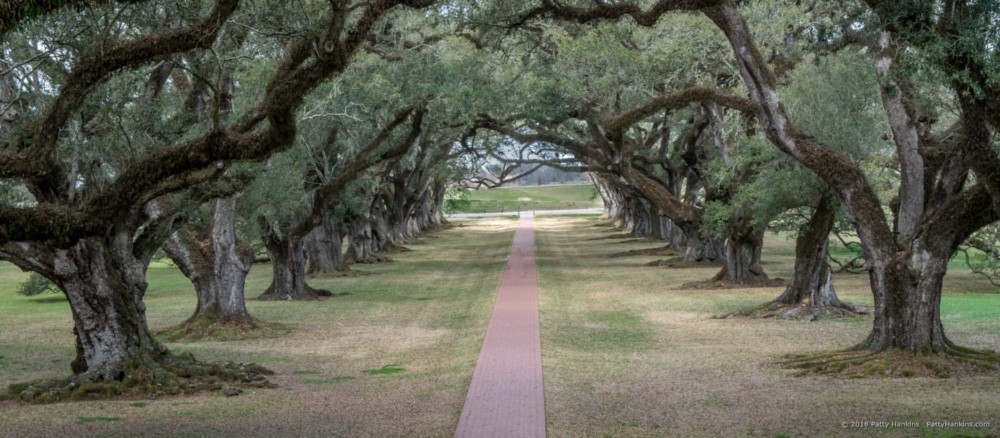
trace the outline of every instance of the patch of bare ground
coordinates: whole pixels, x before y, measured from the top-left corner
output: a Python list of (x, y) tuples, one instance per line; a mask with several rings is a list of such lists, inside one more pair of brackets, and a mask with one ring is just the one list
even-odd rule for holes
[[(548, 436), (555, 437), (606, 436), (651, 437), (820, 436), (1000, 436), (1000, 377), (991, 374), (945, 379), (934, 377), (848, 379), (813, 374), (798, 379), (774, 363), (790, 354), (807, 354), (852, 347), (864, 339), (871, 327), (871, 317), (823, 318), (810, 322), (741, 318), (718, 320), (711, 316), (743, 309), (775, 299), (784, 287), (710, 290), (677, 288), (681, 285), (711, 277), (719, 268), (647, 269), (623, 267), (616, 259), (582, 256), (618, 252), (620, 248), (587, 239), (601, 234), (588, 219), (561, 220), (536, 218), (543, 362)], [(992, 350), (1000, 349), (1000, 317), (958, 322), (951, 313), (945, 316), (945, 328), (956, 343)], [(767, 234), (764, 258), (775, 263), (766, 267), (769, 275), (790, 277), (794, 266), (794, 240)], [(871, 306), (871, 296), (866, 275), (837, 275), (833, 281), (842, 300)], [(844, 429), (841, 424), (854, 421), (916, 422), (921, 428)], [(990, 422), (986, 428), (929, 429), (923, 426), (929, 421)], [(948, 276), (962, 280), (946, 284), (969, 284), (973, 275), (950, 269)], [(962, 298), (960, 291), (949, 286), (944, 297)], [(583, 264), (564, 264), (564, 260), (586, 260)]]

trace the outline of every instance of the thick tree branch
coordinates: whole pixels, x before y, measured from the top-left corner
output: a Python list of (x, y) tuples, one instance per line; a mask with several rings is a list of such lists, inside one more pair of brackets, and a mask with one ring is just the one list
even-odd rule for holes
[[(320, 217), (323, 211), (334, 198), (338, 196), (348, 184), (357, 179), (360, 174), (378, 163), (399, 158), (407, 152), (420, 135), (422, 128), (423, 118), (426, 112), (426, 102), (406, 108), (395, 115), (394, 119), (387, 125), (364, 147), (353, 155), (352, 159), (344, 165), (337, 176), (315, 190), (313, 197), (313, 206), (309, 214), (292, 229), (292, 234), (299, 236), (305, 236), (315, 227), (314, 218)], [(378, 150), (396, 128), (404, 122), (407, 118), (411, 119), (410, 130), (388, 149), (380, 152)]]
[(607, 132), (620, 132), (646, 118), (660, 111), (668, 111), (684, 107), (693, 102), (709, 101), (725, 107), (748, 113), (755, 113), (758, 109), (757, 105), (748, 99), (729, 94), (715, 88), (699, 87), (692, 87), (677, 92), (659, 96), (638, 107), (616, 116), (604, 124)]
[(1, 175), (8, 177), (27, 177), (31, 182), (30, 186), (36, 186), (36, 198), (52, 201), (57, 198), (65, 176), (61, 165), (55, 155), (59, 134), (73, 113), (84, 101), (90, 90), (116, 72), (142, 65), (171, 54), (210, 47), (222, 25), (236, 10), (240, 0), (219, 0), (205, 19), (194, 25), (129, 42), (91, 53), (81, 59), (74, 67), (56, 98), (42, 118), (32, 124), (28, 129), (30, 140), (26, 139), (16, 148), (25, 152), (24, 158), (29, 158), (33, 172), (29, 174)]
[(610, 2), (603, 0), (595, 0), (596, 6), (591, 8), (584, 8), (564, 5), (556, 0), (542, 0), (540, 6), (532, 9), (518, 20), (510, 25), (510, 27), (518, 27), (534, 19), (548, 17), (556, 18), (584, 23), (597, 20), (611, 20), (629, 16), (640, 26), (649, 27), (655, 25), (659, 18), (664, 14), (671, 11), (682, 10), (692, 11), (720, 4), (722, 0), (659, 0), (644, 11), (636, 2)]

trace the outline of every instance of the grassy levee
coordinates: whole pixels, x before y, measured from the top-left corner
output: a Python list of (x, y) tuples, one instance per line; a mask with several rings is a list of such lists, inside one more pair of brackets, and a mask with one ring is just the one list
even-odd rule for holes
[[(75, 402), (39, 406), (0, 401), (0, 436), (422, 436), (452, 436), (495, 298), (500, 275), (507, 256), (515, 222), (507, 220), (469, 220), (459, 226), (423, 237), (408, 252), (393, 255), (394, 263), (351, 267), (372, 275), (310, 280), (310, 284), (348, 295), (318, 302), (247, 302), (251, 313), (262, 320), (288, 325), (292, 331), (273, 338), (223, 342), (168, 343), (172, 351), (191, 352), (200, 360), (259, 363), (277, 372), (271, 379), (279, 388), (250, 391), (234, 398), (215, 393), (154, 399)], [(42, 378), (65, 377), (74, 354), (70, 310), (61, 295), (22, 297), (13, 292), (24, 275), (7, 263), (0, 266), (0, 385)], [(173, 267), (157, 263), (149, 269), (148, 318), (154, 331), (182, 322), (194, 310), (195, 298), (189, 282)], [(270, 265), (255, 265), (248, 280), (248, 297), (256, 296), (268, 286)], [(93, 418), (112, 418), (116, 421), (97, 421)]]
[(459, 213), (509, 212), (518, 211), (577, 209), (602, 208), (603, 202), (597, 193), (595, 186), (591, 184), (573, 184), (569, 185), (519, 186), (470, 190), (462, 197), (450, 197), (446, 204), (446, 210), (448, 214)]
[[(657, 256), (607, 257), (625, 251), (661, 245), (644, 239), (604, 238), (621, 231), (596, 226), (597, 218), (535, 218), (539, 275), (540, 313), (548, 433), (550, 437), (657, 437), (902, 436), (997, 436), (1000, 432), (1000, 377), (941, 379), (927, 377), (848, 379), (828, 377), (793, 377), (791, 371), (770, 365), (777, 356), (850, 347), (863, 339), (870, 328), (870, 316), (803, 322), (751, 319), (711, 319), (716, 315), (774, 299), (782, 288), (715, 290), (682, 290), (679, 285), (710, 278), (720, 267), (666, 268), (643, 266)], [(942, 309), (946, 332), (955, 342), (969, 347), (1000, 349), (1000, 291), (965, 270), (955, 268), (948, 274)], [(765, 268), (771, 277), (790, 277), (792, 269), (794, 241), (769, 234), (765, 243)], [(837, 275), (834, 282), (842, 299), (861, 304), (872, 304), (866, 275)], [(990, 428), (930, 428), (928, 421), (991, 422)], [(853, 427), (864, 421), (917, 422), (919, 427)]]

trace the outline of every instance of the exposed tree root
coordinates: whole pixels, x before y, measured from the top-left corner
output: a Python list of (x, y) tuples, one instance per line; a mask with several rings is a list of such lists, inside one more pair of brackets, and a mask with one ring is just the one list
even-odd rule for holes
[(210, 340), (222, 341), (255, 339), (280, 336), (290, 331), (290, 327), (282, 324), (263, 322), (249, 316), (241, 317), (224, 317), (208, 314), (204, 314), (191, 317), (180, 325), (168, 328), (157, 333), (164, 341), (181, 342), (187, 341)]
[(362, 258), (358, 258), (354, 248), (349, 248), (345, 255), (345, 263), (349, 265), (352, 264), (367, 264), (390, 263), (394, 261), (390, 258), (380, 253), (375, 254), (370, 257)]
[[(681, 252), (668, 246), (662, 246), (653, 248), (633, 250), (611, 254), (607, 257), (614, 258), (636, 256), (678, 256)], [(679, 258), (683, 261), (683, 256)]]
[(835, 318), (869, 314), (870, 309), (846, 303), (840, 305), (820, 306), (813, 306), (808, 303), (796, 304), (789, 304), (772, 301), (760, 305), (725, 314), (717, 315), (716, 319), (737, 318), (772, 318), (788, 320), (810, 321), (821, 318)]
[(712, 279), (703, 281), (686, 283), (682, 285), (679, 289), (695, 289), (699, 290), (728, 289), (758, 288), (765, 287), (779, 287), (787, 285), (787, 280), (780, 278), (764, 278), (739, 282), (735, 282), (724, 279), (716, 279)]
[(398, 245), (390, 242), (386, 242), (386, 243), (383, 247), (380, 252), (387, 254), (395, 254), (409, 252), (413, 250), (402, 245)]
[(677, 256), (666, 259), (661, 259), (644, 264), (647, 266), (665, 268), (689, 268), (712, 267), (718, 267), (724, 264), (718, 260), (711, 261), (707, 260), (695, 261), (686, 260), (683, 256)]
[(324, 289), (318, 289), (305, 285), (302, 295), (294, 296), (286, 294), (277, 294), (273, 284), (263, 293), (256, 299), (266, 301), (274, 301), (278, 300), (289, 301), (302, 301), (319, 300), (341, 295), (343, 294), (334, 295), (331, 291)]
[(597, 227), (612, 228), (616, 227), (610, 222), (599, 222), (594, 224), (593, 223), (592, 227)]
[(372, 264), (391, 263), (395, 261), (387, 256), (377, 254), (373, 256), (366, 258), (358, 259), (352, 256), (347, 258), (346, 261), (349, 264)]
[(373, 273), (369, 272), (346, 269), (344, 270), (337, 270), (326, 272), (315, 272), (307, 274), (307, 278), (313, 279), (334, 278), (345, 278), (363, 276), (372, 275)]
[(238, 364), (230, 362), (223, 364), (198, 362), (189, 354), (167, 356), (160, 359), (155, 366), (135, 366), (120, 381), (100, 382), (91, 381), (86, 376), (80, 375), (64, 379), (40, 380), (9, 385), (2, 398), (20, 400), (31, 403), (50, 403), (59, 401), (107, 399), (119, 396), (136, 395), (150, 397), (166, 395), (189, 394), (206, 391), (221, 391), (228, 387), (251, 388), (268, 388), (275, 387), (264, 377), (274, 372), (254, 364)]
[(623, 233), (616, 233), (598, 237), (587, 239), (589, 241), (594, 241), (614, 239), (633, 239), (636, 237), (627, 231)]
[(976, 350), (954, 346), (946, 352), (918, 354), (897, 350), (874, 352), (867, 350), (845, 350), (804, 355), (790, 355), (777, 363), (780, 367), (799, 370), (795, 376), (816, 375), (826, 375), (850, 378), (885, 377), (931, 377), (946, 378), (955, 376), (1000, 375), (1000, 356), (996, 352)]

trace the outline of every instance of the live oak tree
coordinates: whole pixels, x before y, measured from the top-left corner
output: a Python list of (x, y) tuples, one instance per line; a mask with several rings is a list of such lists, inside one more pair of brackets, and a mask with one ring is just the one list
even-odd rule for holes
[[(739, 187), (727, 204), (711, 204), (707, 214), (714, 221), (727, 220), (731, 210), (752, 209), (758, 219), (777, 218), (768, 225), (777, 230), (796, 235), (795, 264), (792, 277), (784, 292), (771, 302), (748, 311), (755, 315), (803, 318), (812, 318), (825, 315), (862, 312), (866, 309), (841, 301), (836, 295), (829, 258), (829, 241), (840, 210), (839, 203), (830, 188), (802, 165), (766, 144), (764, 138), (758, 137), (741, 149), (739, 159), (750, 161), (761, 168), (750, 182)], [(879, 109), (878, 87), (873, 67), (863, 56), (841, 53), (818, 57), (808, 53), (784, 79), (781, 89), (789, 112), (808, 131), (864, 168), (879, 169), (870, 157), (891, 147), (883, 137), (888, 130), (887, 121)]]
[(251, 335), (263, 325), (248, 312), (245, 302), (245, 283), (255, 257), (254, 247), (237, 232), (239, 201), (250, 177), (246, 174), (228, 176), (228, 186), (221, 192), (210, 192), (206, 194), (188, 193), (185, 201), (199, 204), (185, 209), (186, 221), (162, 243), (161, 248), (194, 286), (197, 302), (194, 313), (180, 325), (165, 330), (164, 334), (167, 340), (193, 339), (213, 339), (219, 336), (227, 337), (239, 337)]
[[(49, 400), (91, 389), (84, 382), (106, 382), (105, 391), (114, 392), (128, 386), (160, 383), (169, 392), (203, 387), (180, 383), (190, 376), (205, 372), (226, 379), (256, 380), (252, 372), (205, 366), (172, 354), (148, 332), (143, 301), (146, 268), (157, 247), (176, 229), (182, 218), (161, 209), (151, 200), (221, 176), (232, 161), (262, 159), (293, 144), (296, 132), (295, 112), (312, 89), (343, 70), (378, 21), (398, 6), (424, 7), (432, 1), (379, 1), (353, 5), (343, 2), (301, 5), (314, 10), (295, 32), (287, 33), (277, 45), (280, 55), (270, 62), (258, 88), (245, 91), (234, 100), (246, 99), (243, 111), (225, 121), (215, 116), (207, 129), (164, 140), (131, 138), (111, 111), (110, 121), (98, 108), (116, 108), (123, 112), (141, 111), (138, 100), (151, 91), (152, 102), (170, 104), (155, 92), (165, 86), (168, 78), (140, 73), (145, 67), (171, 56), (215, 47), (224, 26), (242, 6), (235, 0), (219, 0), (206, 7), (184, 3), (176, 10), (160, 5), (114, 5), (84, 10), (112, 25), (101, 28), (88, 27), (88, 17), (63, 8), (21, 24), (23, 29), (8, 31), (11, 20), (5, 16), (5, 54), (25, 46), (17, 41), (40, 39), (51, 52), (37, 59), (55, 74), (22, 63), (22, 96), (32, 99), (23, 111), (8, 119), (0, 152), (0, 178), (24, 187), (32, 199), (25, 203), (0, 205), (0, 258), (50, 278), (68, 297), (73, 314), (78, 355), (72, 366), (75, 377), (44, 390), (25, 389), (19, 393), (25, 399)], [(90, 44), (65, 43), (47, 35), (65, 30), (65, 26), (77, 26), (96, 34)], [(178, 27), (155, 32), (169, 12), (182, 18)], [(266, 5), (240, 11), (253, 17), (267, 14)], [(27, 51), (44, 47), (27, 43)]]
[[(727, 262), (715, 279), (726, 284), (758, 284), (768, 281), (759, 259), (764, 227), (750, 225), (752, 213), (730, 222), (720, 239), (704, 233), (702, 209), (707, 202), (726, 201), (734, 187), (745, 182), (754, 169), (729, 166), (743, 176), (712, 182), (703, 170), (710, 160), (729, 160), (737, 133), (724, 131), (727, 114), (753, 112), (750, 102), (705, 84), (731, 86), (735, 72), (728, 71), (725, 62), (710, 55), (711, 50), (685, 50), (658, 42), (658, 38), (690, 37), (709, 48), (723, 45), (723, 40), (700, 35), (706, 24), (694, 25), (688, 17), (678, 17), (674, 26), (659, 26), (655, 32), (630, 32), (619, 26), (602, 25), (596, 29), (570, 25), (544, 31), (543, 36), (550, 38), (540, 56), (554, 59), (525, 66), (522, 75), (532, 75), (532, 85), (522, 98), (544, 109), (494, 110), (478, 119), (476, 128), (496, 132), (526, 146), (511, 157), (498, 158), (522, 164), (544, 164), (600, 174), (634, 196), (626, 197), (634, 232), (645, 235), (655, 229), (658, 236), (676, 239), (675, 234), (684, 234), (687, 260), (718, 260)], [(671, 94), (663, 91), (682, 84), (695, 85)], [(533, 36), (532, 26), (523, 25), (529, 37)]]
[[(312, 233), (329, 211), (329, 207), (363, 172), (383, 161), (396, 159), (408, 151), (422, 132), (425, 103), (420, 103), (397, 112), (384, 126), (362, 131), (357, 146), (346, 148), (342, 145), (344, 134), (338, 134), (343, 127), (334, 125), (329, 127), (323, 143), (316, 146), (314, 159), (321, 167), (305, 173), (306, 180), (298, 182), (306, 187), (304, 203), (270, 216), (259, 215), (257, 219), (262, 240), (270, 258), (274, 275), (271, 284), (259, 299), (301, 300), (329, 296), (331, 292), (311, 288), (306, 283), (306, 254), (304, 244), (306, 236)], [(337, 163), (323, 163), (324, 157)], [(394, 133), (398, 129), (403, 132)]]
[[(930, 354), (985, 365), (1000, 360), (996, 353), (972, 350), (956, 346), (945, 337), (940, 314), (941, 287), (949, 259), (968, 235), (998, 219), (1000, 160), (994, 149), (994, 132), (1000, 120), (994, 54), (997, 5), (992, 2), (930, 1), (885, 2), (874, 0), (863, 3), (868, 9), (867, 21), (846, 23), (845, 29), (863, 28), (869, 37), (868, 51), (880, 77), (882, 105), (888, 119), (899, 162), (900, 184), (888, 217), (861, 166), (796, 126), (782, 103), (774, 71), (770, 69), (738, 7), (729, 1), (660, 1), (645, 10), (630, 2), (581, 8), (545, 1), (525, 17), (548, 16), (581, 21), (629, 16), (639, 25), (652, 26), (661, 15), (674, 9), (698, 10), (711, 20), (727, 38), (762, 131), (775, 146), (816, 173), (838, 196), (863, 245), (875, 303), (873, 328), (867, 339), (854, 348), (859, 352), (791, 361), (789, 365), (836, 372), (871, 359), (872, 354), (896, 349), (914, 354)], [(937, 89), (950, 90), (948, 98), (957, 110), (949, 126), (935, 126), (941, 120), (917, 101)], [(923, 71), (935, 72), (935, 84), (920, 83), (929, 77), (915, 77)]]

